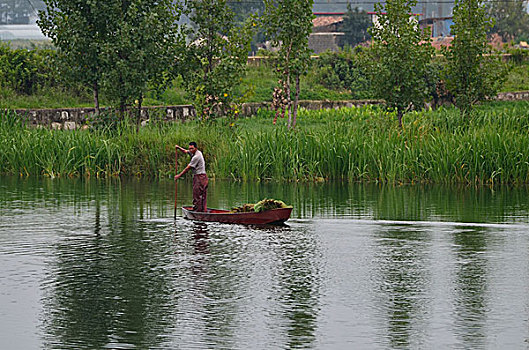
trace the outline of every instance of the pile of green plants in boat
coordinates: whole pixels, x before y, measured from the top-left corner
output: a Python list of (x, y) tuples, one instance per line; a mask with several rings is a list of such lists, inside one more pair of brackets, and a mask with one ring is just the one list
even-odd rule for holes
[(264, 199), (254, 204), (245, 204), (239, 207), (232, 208), (231, 213), (240, 213), (257, 212), (255, 213), (263, 212), (269, 210), (284, 208), (293, 208), (290, 206), (286, 205), (283, 201), (274, 199)]

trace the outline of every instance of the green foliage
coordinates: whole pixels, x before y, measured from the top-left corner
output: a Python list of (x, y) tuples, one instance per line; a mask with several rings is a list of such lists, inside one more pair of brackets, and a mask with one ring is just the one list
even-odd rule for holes
[(509, 73), (506, 77), (505, 81), (502, 86), (500, 91), (504, 92), (521, 91), (525, 91), (529, 90), (529, 64), (526, 62), (522, 64), (511, 64), (510, 66)]
[(360, 64), (356, 52), (350, 49), (345, 49), (338, 52), (325, 52), (320, 55), (319, 59), (314, 61), (316, 68), (316, 81), (318, 81), (325, 87), (329, 89), (338, 90), (346, 89), (349, 90), (353, 99), (362, 99), (369, 98), (373, 95), (368, 75), (364, 66)]
[[(265, 11), (262, 17), (262, 25), (265, 30), (266, 35), (279, 50), (276, 67), (276, 69), (280, 77), (277, 90), (275, 94), (278, 100), (286, 100), (286, 104), (274, 101), (278, 109), (288, 110), (288, 127), (295, 127), (296, 123), (299, 93), (300, 95), (300, 76), (307, 71), (310, 61), (311, 51), (308, 46), (308, 40), (309, 36), (312, 31), (312, 21), (314, 17), (312, 12), (313, 0), (264, 0), (265, 6)], [(292, 90), (291, 85), (294, 80), (295, 84), (295, 95), (293, 103), (291, 93)]]
[(244, 23), (247, 18), (257, 14), (258, 15), (263, 13), (265, 6), (263, 0), (227, 0), (227, 4), (229, 8), (230, 8), (234, 15), (234, 20), (238, 23)]
[(80, 0), (45, 0), (46, 10), (40, 12), (39, 25), (45, 34), (49, 36), (59, 51), (60, 64), (64, 74), (72, 80), (81, 82), (93, 90), (96, 109), (99, 109), (99, 90), (103, 87), (110, 102), (119, 106), (121, 111), (135, 99), (141, 101), (149, 86), (165, 83), (163, 77), (169, 65), (173, 62), (175, 46), (184, 39), (178, 35), (177, 24), (180, 15), (178, 7), (169, 0), (113, 0), (109, 1), (95, 0), (88, 1)]
[(429, 32), (420, 30), (416, 17), (411, 17), (412, 7), (416, 5), (416, 0), (388, 0), (384, 7), (380, 4), (375, 4), (375, 11), (381, 13), (378, 17), (378, 25), (371, 26), (370, 31), (373, 38), (373, 43), (371, 49), (367, 50), (363, 61), (369, 71), (373, 87), (377, 96), (385, 100), (388, 108), (396, 110), (399, 122), (402, 126), (402, 116), (409, 111), (423, 108), (427, 96), (428, 90), (424, 77), (433, 53)]
[(529, 15), (527, 12), (527, 0), (509, 0), (505, 1), (491, 1), (486, 3), (490, 15), (494, 20), (494, 24), (490, 30), (491, 33), (496, 33), (500, 35), (504, 41), (518, 40), (526, 38), (527, 34), (529, 31)]
[(244, 205), (237, 207), (232, 208), (231, 211), (233, 213), (240, 213), (255, 212), (254, 207), (256, 205), (252, 204), (244, 204)]
[(39, 12), (39, 19), (37, 23), (45, 35), (49, 37), (58, 51), (59, 66), (62, 74), (72, 82), (79, 82), (94, 91), (94, 102), (97, 110), (99, 106), (98, 95), (103, 73), (106, 67), (102, 51), (102, 47), (109, 37), (116, 29), (116, 24), (111, 16), (113, 1), (95, 0), (91, 1), (75, 0), (44, 0), (47, 10)]
[(292, 208), (288, 206), (281, 200), (269, 199), (263, 199), (254, 205), (254, 211), (257, 212), (261, 212), (269, 210), (285, 208)]
[(280, 200), (270, 199), (264, 199), (254, 204), (249, 203), (241, 206), (232, 208), (231, 213), (236, 213), (257, 212), (257, 213), (269, 210), (284, 208), (292, 208), (291, 206), (287, 206), (284, 202)]
[(59, 85), (57, 72), (54, 70), (56, 53), (52, 50), (36, 49), (32, 50), (20, 49), (12, 49), (5, 44), (0, 43), (0, 87), (11, 89), (17, 93), (28, 95), (36, 93), (41, 89), (46, 87), (51, 88)]
[(183, 38), (180, 34), (177, 22), (180, 15), (179, 9), (175, 6), (171, 0), (133, 0), (129, 1), (117, 1), (113, 8), (113, 20), (117, 27), (116, 31), (112, 37), (105, 41), (103, 48), (103, 53), (108, 66), (103, 75), (103, 80), (106, 93), (110, 100), (119, 105), (121, 113), (127, 105), (135, 104), (140, 107), (143, 99), (149, 88), (155, 88), (166, 83), (167, 71), (174, 61), (174, 57), (179, 45), (183, 46)]
[(39, 89), (35, 94), (27, 95), (18, 93), (9, 88), (0, 88), (0, 109), (6, 108), (11, 109), (30, 109), (53, 108), (65, 108), (88, 107), (92, 106), (91, 96), (85, 91), (76, 92), (67, 87), (56, 87), (50, 88), (46, 87)]
[(238, 112), (236, 106), (245, 96), (234, 96), (235, 88), (240, 84), (245, 72), (248, 53), (255, 23), (252, 18), (242, 26), (235, 26), (234, 15), (226, 0), (198, 0), (189, 3), (192, 28), (190, 35), (190, 42), (181, 63), (181, 73), (186, 84), (187, 91), (193, 96), (194, 104), (199, 116), (203, 119), (209, 119), (224, 115), (236, 116)]
[(343, 19), (343, 23), (340, 28), (345, 34), (344, 44), (348, 45), (353, 47), (370, 39), (371, 37), (367, 29), (371, 26), (371, 20), (368, 14), (364, 10), (360, 10), (357, 6), (353, 9), (349, 2), (347, 5), (347, 11)]
[(495, 95), (503, 81), (504, 73), (501, 68), (501, 62), (492, 56), (484, 56), (490, 52), (487, 40), (487, 33), (493, 24), (493, 20), (487, 15), (485, 7), (481, 0), (457, 0), (453, 12), (454, 24), (451, 28), (454, 38), (452, 46), (445, 50), (445, 54), (447, 61), (445, 76), (448, 89), (454, 94), (456, 106), (464, 113), (470, 111), (475, 104)]
[(446, 101), (450, 94), (446, 89), (445, 84), (442, 79), (443, 70), (445, 69), (446, 61), (443, 57), (434, 57), (426, 66), (424, 80), (426, 85), (427, 91), (427, 96), (431, 97), (434, 108), (438, 106), (443, 104), (443, 102), (450, 102)]
[[(265, 6), (263, 0), (227, 0), (228, 5), (234, 14), (234, 19), (235, 23), (239, 26), (244, 25), (248, 18), (253, 17), (259, 17), (264, 11)], [(255, 28), (255, 31), (250, 45), (251, 47), (251, 51), (254, 53), (258, 51), (258, 44), (262, 44), (265, 40), (264, 32), (263, 28)]]
[(523, 63), (524, 62), (528, 61), (529, 57), (529, 50), (520, 48), (509, 48), (506, 52), (510, 55), (509, 60), (509, 62), (519, 65)]

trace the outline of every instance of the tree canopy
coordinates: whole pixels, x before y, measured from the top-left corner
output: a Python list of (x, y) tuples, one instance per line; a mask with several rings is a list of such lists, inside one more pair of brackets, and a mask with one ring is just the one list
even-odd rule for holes
[(529, 40), (529, 15), (527, 12), (527, 0), (496, 0), (487, 3), (490, 16), (494, 19), (494, 24), (491, 29), (491, 33), (498, 33), (505, 41), (516, 40)]
[(445, 73), (445, 79), (449, 90), (454, 96), (456, 105), (464, 112), (469, 111), (473, 105), (495, 94), (501, 82), (501, 72), (498, 68), (498, 62), (490, 56), (485, 56), (490, 50), (487, 38), (487, 34), (493, 25), (493, 20), (487, 13), (486, 8), (482, 0), (457, 0), (453, 12), (454, 23), (451, 29), (454, 36), (453, 45), (444, 51), (447, 61)]
[(368, 29), (371, 25), (371, 20), (369, 16), (365, 11), (361, 10), (357, 7), (353, 9), (350, 3), (347, 6), (348, 10), (344, 17), (343, 22), (341, 26), (341, 30), (345, 33), (344, 43), (352, 47), (357, 45), (370, 39), (370, 35)]
[[(287, 101), (282, 105), (288, 110), (288, 127), (295, 127), (296, 123), (299, 93), (300, 91), (300, 76), (306, 72), (310, 59), (311, 51), (308, 46), (308, 40), (309, 36), (312, 31), (312, 21), (314, 17), (312, 12), (313, 0), (265, 0), (265, 11), (263, 17), (262, 24), (267, 36), (279, 50), (276, 69), (280, 76), (279, 87), (276, 91), (277, 99)], [(295, 82), (295, 95), (293, 103), (291, 103), (291, 88), (292, 78)]]
[(378, 23), (369, 28), (373, 41), (372, 47), (367, 52), (366, 64), (372, 80), (375, 91), (379, 97), (384, 99), (388, 108), (396, 110), (399, 122), (402, 127), (402, 116), (410, 110), (423, 108), (428, 92), (425, 80), (427, 67), (433, 54), (431, 43), (430, 33), (419, 28), (417, 19), (412, 14), (412, 7), (416, 5), (416, 0), (388, 0), (384, 6), (380, 4), (375, 4), (375, 12), (382, 13), (378, 17)]
[(188, 4), (190, 12), (191, 28), (189, 32), (189, 43), (180, 65), (186, 66), (181, 70), (188, 92), (192, 95), (200, 117), (207, 119), (223, 115), (234, 115), (238, 113), (233, 104), (238, 99), (234, 96), (235, 89), (239, 84), (246, 70), (247, 57), (250, 50), (250, 43), (256, 23), (251, 18), (243, 25), (236, 23), (234, 19), (235, 14), (228, 5), (227, 0), (196, 0)]
[(58, 50), (63, 69), (71, 79), (79, 81), (93, 89), (95, 106), (99, 108), (99, 92), (102, 86), (108, 98), (119, 106), (121, 112), (136, 99), (141, 101), (150, 82), (161, 82), (160, 77), (174, 59), (174, 46), (184, 39), (179, 34), (177, 22), (180, 15), (179, 8), (170, 0), (45, 0), (46, 10), (39, 13), (40, 19), (38, 23), (44, 33), (51, 38)]

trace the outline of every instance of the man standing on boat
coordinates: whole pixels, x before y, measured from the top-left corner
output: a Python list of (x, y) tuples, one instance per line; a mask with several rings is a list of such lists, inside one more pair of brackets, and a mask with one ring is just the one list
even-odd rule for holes
[(184, 153), (188, 154), (192, 157), (190, 162), (183, 171), (175, 176), (175, 181), (177, 180), (192, 168), (193, 174), (193, 211), (205, 212), (207, 208), (206, 200), (207, 196), (208, 178), (206, 174), (204, 158), (202, 152), (198, 150), (196, 142), (190, 142), (188, 151), (176, 144), (176, 149)]

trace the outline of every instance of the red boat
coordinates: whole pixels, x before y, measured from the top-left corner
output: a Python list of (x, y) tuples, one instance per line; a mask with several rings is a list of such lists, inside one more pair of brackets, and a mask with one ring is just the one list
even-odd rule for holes
[(192, 207), (182, 207), (183, 214), (186, 219), (211, 222), (215, 222), (235, 224), (254, 224), (258, 225), (263, 224), (282, 224), (289, 219), (293, 208), (286, 208), (274, 209), (261, 212), (253, 212), (233, 213), (227, 210), (212, 209), (208, 208), (206, 212), (200, 212), (192, 211)]

